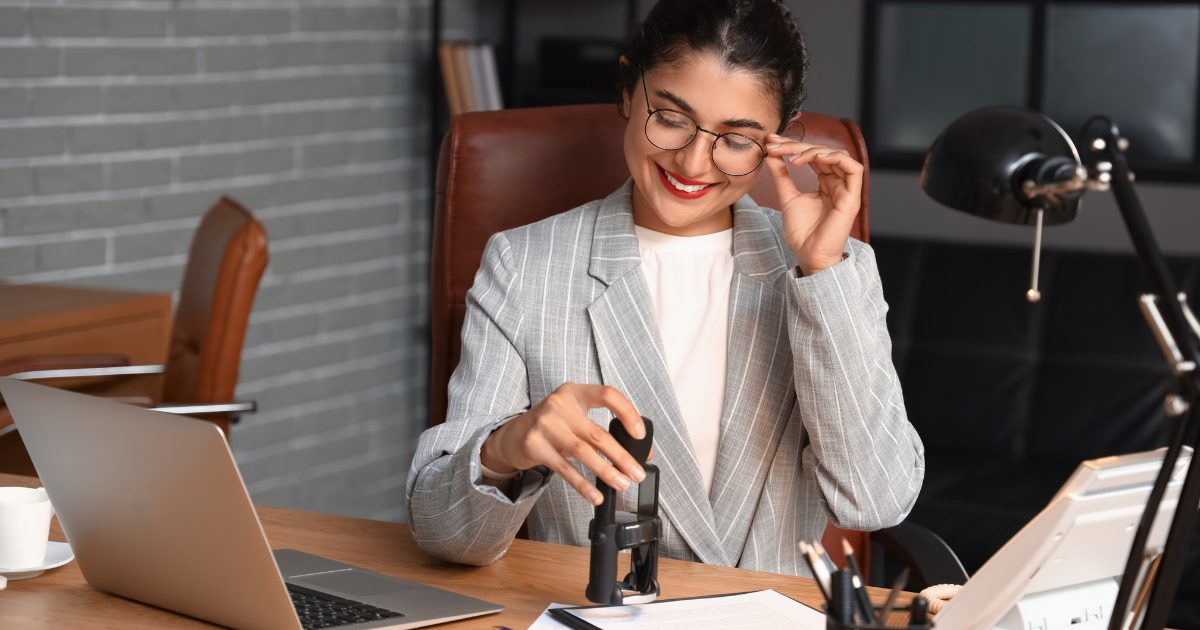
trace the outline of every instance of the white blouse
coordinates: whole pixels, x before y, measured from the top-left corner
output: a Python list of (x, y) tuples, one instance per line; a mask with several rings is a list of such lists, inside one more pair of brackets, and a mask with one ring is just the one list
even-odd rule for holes
[(725, 398), (728, 328), (730, 289), (734, 270), (731, 229), (716, 233), (690, 237), (674, 236), (635, 226), (642, 263), (641, 267), (654, 303), (654, 310), (666, 357), (667, 366), (706, 491), (710, 491), (716, 464), (720, 424)]

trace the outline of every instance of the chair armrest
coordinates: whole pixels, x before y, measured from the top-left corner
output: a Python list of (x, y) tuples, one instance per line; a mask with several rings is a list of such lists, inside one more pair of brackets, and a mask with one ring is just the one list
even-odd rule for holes
[(124, 365), (101, 367), (87, 367), (31, 370), (9, 374), (8, 378), (16, 380), (40, 380), (66, 378), (84, 378), (152, 374), (161, 374), (166, 369), (164, 365), (158, 364), (156, 365)]
[(230, 414), (253, 413), (258, 409), (255, 401), (240, 401), (231, 403), (195, 404), (171, 404), (154, 407), (153, 410), (168, 413), (182, 415)]
[(10, 412), (6, 407), (0, 406), (0, 437), (6, 434), (16, 430), (16, 426)]
[(32, 371), (119, 366), (129, 365), (132, 361), (124, 355), (110, 355), (106, 354), (90, 355), (41, 355), (25, 356), (0, 363), (0, 375), (6, 375)]
[(938, 584), (965, 584), (968, 578), (968, 574), (951, 548), (936, 534), (923, 526), (909, 522), (904, 522), (894, 527), (871, 532), (870, 536), (871, 542), (880, 544), (888, 554), (896, 558), (910, 569), (912, 580), (924, 586), (930, 586)]
[[(258, 410), (256, 401), (240, 401), (229, 403), (195, 404), (169, 404), (151, 407), (152, 402), (147, 397), (133, 396), (123, 397), (106, 397), (107, 400), (148, 408), (153, 410), (171, 414), (192, 416), (214, 414), (229, 414), (232, 422), (239, 415), (245, 413), (254, 413)], [(11, 413), (6, 406), (0, 405), (0, 436), (16, 429)]]

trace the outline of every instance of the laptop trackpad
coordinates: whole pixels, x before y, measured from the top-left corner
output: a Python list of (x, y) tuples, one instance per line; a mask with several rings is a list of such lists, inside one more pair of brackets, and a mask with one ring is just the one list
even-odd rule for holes
[(375, 595), (394, 593), (409, 590), (413, 586), (403, 582), (361, 572), (353, 569), (346, 570), (289, 579), (289, 581), (302, 585), (310, 585), (315, 586), (322, 590), (333, 591), (351, 596), (364, 597)]

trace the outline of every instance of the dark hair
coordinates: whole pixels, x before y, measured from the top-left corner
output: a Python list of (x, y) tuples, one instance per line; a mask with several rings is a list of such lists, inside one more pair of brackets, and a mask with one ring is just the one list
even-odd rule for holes
[(724, 66), (752, 72), (761, 76), (768, 94), (778, 99), (782, 121), (778, 132), (782, 133), (788, 122), (799, 110), (805, 95), (804, 80), (807, 69), (807, 53), (800, 29), (782, 0), (660, 0), (651, 10), (642, 23), (633, 28), (623, 52), (629, 63), (620, 65), (619, 78), (622, 95), (633, 93), (640, 73), (664, 64), (674, 63), (689, 52), (714, 52)]

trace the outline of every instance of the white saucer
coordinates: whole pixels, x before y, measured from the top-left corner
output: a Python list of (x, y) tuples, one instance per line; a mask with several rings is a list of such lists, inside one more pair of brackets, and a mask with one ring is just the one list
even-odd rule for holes
[(37, 566), (20, 569), (10, 569), (0, 568), (0, 575), (4, 576), (9, 580), (21, 580), (36, 577), (48, 570), (62, 566), (70, 562), (75, 558), (69, 543), (49, 541), (43, 563)]

